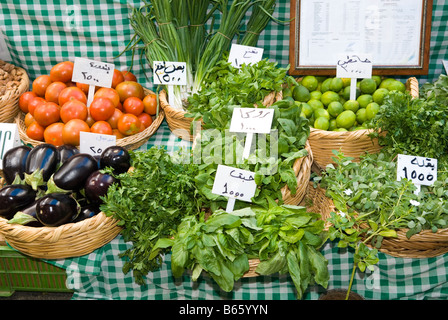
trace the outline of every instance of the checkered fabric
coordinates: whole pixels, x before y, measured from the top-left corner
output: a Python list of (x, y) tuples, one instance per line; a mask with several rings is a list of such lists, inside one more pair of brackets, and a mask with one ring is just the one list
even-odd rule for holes
[[(133, 57), (130, 51), (115, 59), (134, 35), (127, 19), (132, 6), (139, 7), (144, 2), (131, 0), (89, 1), (74, 0), (65, 2), (50, 0), (21, 1), (3, 0), (0, 4), (0, 29), (4, 35), (14, 64), (24, 67), (33, 79), (41, 74), (47, 74), (54, 64), (80, 56), (116, 64), (118, 69), (129, 69)], [(149, 274), (145, 286), (136, 285), (131, 274), (123, 274), (122, 269), (124, 262), (117, 256), (130, 246), (119, 235), (108, 244), (85, 256), (68, 259), (46, 261), (66, 269), (68, 278), (67, 285), (74, 290), (74, 299), (142, 299), (155, 300), (194, 299), (291, 300), (296, 299), (293, 283), (288, 275), (275, 275), (268, 277), (243, 278), (237, 282), (232, 292), (226, 294), (206, 275), (201, 276), (195, 284), (187, 274), (180, 279), (174, 279), (170, 270), (170, 255), (166, 255), (161, 269)], [(448, 299), (448, 255), (427, 259), (403, 259), (380, 254), (380, 260), (373, 273), (357, 273), (353, 285), (353, 290), (368, 299)], [(447, 49), (448, 34), (445, 18), (448, 13), (448, 4), (443, 0), (434, 0), (429, 73), (427, 77), (419, 77), (420, 82), (433, 81), (443, 72), (441, 60), (448, 60)], [(289, 64), (289, 26), (272, 22), (260, 36), (259, 46), (264, 48), (266, 57), (276, 61), (284, 68)], [(326, 243), (321, 252), (327, 257), (330, 274), (329, 288), (347, 288), (353, 264), (353, 252), (341, 251), (332, 243)], [(170, 151), (190, 145), (172, 135), (164, 121), (156, 133), (139, 149), (144, 150), (156, 145), (164, 146)], [(133, 72), (137, 75), (139, 82), (149, 89), (156, 90), (145, 76), (148, 66), (140, 66), (138, 53), (135, 55)], [(274, 15), (281, 20), (289, 20), (289, 0), (280, 0)], [(324, 290), (318, 286), (311, 286), (303, 299), (316, 300)]]

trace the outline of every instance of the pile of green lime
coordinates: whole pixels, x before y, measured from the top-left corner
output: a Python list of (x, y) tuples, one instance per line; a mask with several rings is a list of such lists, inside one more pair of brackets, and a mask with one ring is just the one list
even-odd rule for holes
[(326, 77), (307, 75), (297, 81), (297, 85), (287, 88), (283, 92), (284, 98), (290, 97), (294, 100), (296, 104), (301, 104), (302, 108), (302, 116), (307, 118), (310, 122), (311, 127), (322, 130), (337, 131), (350, 131), (368, 128), (365, 123), (375, 117), (386, 95), (391, 91), (396, 90), (404, 92), (406, 88), (402, 82), (393, 78), (383, 78), (379, 76), (372, 76), (372, 78), (358, 79), (356, 86), (356, 99), (351, 99), (350, 90), (351, 79), (346, 78)]

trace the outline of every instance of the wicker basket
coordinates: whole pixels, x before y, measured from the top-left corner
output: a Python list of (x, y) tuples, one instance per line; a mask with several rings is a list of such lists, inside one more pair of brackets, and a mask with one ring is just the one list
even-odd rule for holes
[[(407, 229), (404, 228), (397, 231), (398, 238), (383, 238), (382, 245), (379, 251), (392, 256), (402, 258), (428, 258), (437, 256), (448, 252), (448, 229), (441, 229), (434, 233), (430, 230), (424, 230), (419, 233), (414, 235), (409, 240), (406, 236)], [(314, 201), (314, 207), (310, 210), (315, 210), (314, 212), (320, 213), (324, 220), (328, 219), (332, 211), (335, 212), (335, 207), (333, 201), (325, 195), (325, 190), (319, 187), (314, 188), (311, 183), (308, 189), (307, 197)]]
[(117, 226), (117, 220), (107, 216), (101, 212), (92, 217), (76, 223), (70, 223), (62, 225), (58, 227), (33, 227), (16, 224), (9, 224), (6, 219), (0, 217), (0, 231), (10, 246), (19, 251), (29, 256), (44, 259), (60, 259), (80, 256), (88, 254), (111, 241), (120, 233), (121, 227)]
[[(168, 102), (167, 98), (167, 94), (165, 90), (162, 90), (159, 94), (159, 101), (161, 108), (165, 111), (166, 119), (169, 128), (173, 134), (182, 139), (188, 141), (193, 141), (194, 136), (191, 132), (191, 125), (194, 119), (190, 117), (185, 117), (186, 111), (182, 109), (172, 107)], [(263, 105), (268, 106), (272, 105), (276, 100), (281, 100), (282, 94), (281, 92), (273, 92), (266, 96), (263, 102)]]
[[(14, 80), (9, 82), (4, 93), (2, 91), (0, 94), (0, 123), (12, 123), (20, 110), (18, 105), (18, 101), (21, 95), (25, 92), (29, 90), (29, 86), (30, 82), (27, 72), (22, 68), (12, 65), (0, 60), (0, 67), (1, 71), (0, 76), (0, 81), (8, 81), (8, 76), (15, 79), (19, 78), (21, 80)], [(7, 70), (12, 69), (8, 72), (3, 70), (4, 67)]]
[[(121, 146), (129, 150), (133, 150), (138, 148), (142, 145), (157, 131), (161, 124), (164, 119), (165, 115), (164, 111), (160, 108), (158, 116), (154, 117), (151, 125), (143, 131), (133, 135), (122, 138), (116, 140), (116, 145)], [(15, 123), (17, 124), (20, 138), (26, 144), (34, 146), (44, 143), (43, 141), (40, 141), (29, 138), (26, 133), (26, 127), (24, 121), (25, 116), (23, 112), (20, 112), (15, 119)], [(149, 94), (154, 92), (144, 88), (145, 95)]]
[[(355, 158), (355, 161), (359, 161), (359, 157), (367, 152), (371, 154), (380, 152), (381, 147), (378, 142), (378, 139), (373, 139), (367, 135), (373, 132), (373, 129), (365, 129), (353, 131), (341, 132), (328, 131), (312, 128), (310, 128), (310, 135), (309, 139), (314, 156), (315, 165), (316, 170), (323, 170), (327, 164), (333, 163), (332, 157), (334, 157), (333, 150), (341, 151), (345, 156)], [(418, 98), (419, 94), (419, 85), (417, 80), (414, 76), (407, 80), (406, 85), (407, 90), (414, 98)]]

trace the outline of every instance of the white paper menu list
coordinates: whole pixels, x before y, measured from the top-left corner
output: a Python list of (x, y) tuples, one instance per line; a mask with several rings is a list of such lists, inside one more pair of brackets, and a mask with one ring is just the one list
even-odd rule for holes
[(324, 66), (334, 65), (335, 57), (328, 53), (370, 52), (374, 57), (375, 65), (379, 66), (414, 65), (419, 66), (420, 34), (422, 22), (422, 0), (301, 0), (299, 26), (300, 30), (299, 57), (300, 65), (307, 66), (319, 65)]

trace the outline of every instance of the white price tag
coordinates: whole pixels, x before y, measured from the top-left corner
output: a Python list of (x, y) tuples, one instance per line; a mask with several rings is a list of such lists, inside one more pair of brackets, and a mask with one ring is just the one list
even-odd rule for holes
[(336, 69), (336, 77), (341, 78), (372, 78), (372, 58), (370, 54), (341, 54), (337, 60)]
[(89, 154), (93, 156), (101, 155), (104, 150), (109, 147), (116, 145), (116, 136), (114, 135), (101, 134), (88, 132), (84, 132), (80, 131), (80, 152)]
[(236, 68), (240, 68), (244, 64), (248, 65), (252, 63), (256, 63), (262, 60), (263, 53), (264, 49), (256, 47), (247, 46), (235, 44), (232, 44), (229, 54), (228, 62), (230, 62), (232, 66)]
[(186, 62), (176, 62), (158, 61), (154, 61), (153, 64), (154, 80), (153, 78), (154, 84), (169, 85), (187, 85), (186, 74)]
[(397, 181), (405, 178), (412, 181), (416, 185), (432, 185), (437, 179), (437, 167), (438, 163), (437, 159), (431, 158), (422, 157), (399, 154), (397, 162)]
[(233, 204), (236, 199), (247, 202), (251, 202), (251, 198), (255, 195), (256, 188), (256, 184), (254, 180), (255, 173), (250, 171), (240, 169), (223, 165), (218, 165), (214, 183), (212, 190), (212, 193), (229, 198), (229, 204), (227, 208), (227, 212), (233, 211)]
[(446, 75), (447, 73), (448, 75), (448, 60), (442, 60), (442, 63), (444, 67)]
[(21, 145), (20, 137), (19, 134), (17, 124), (9, 123), (0, 123), (0, 169), (3, 169), (2, 164), (3, 157), (4, 155), (8, 150)]
[(234, 108), (233, 112), (229, 131), (232, 132), (259, 133), (269, 133), (271, 129), (274, 112), (274, 109), (256, 108)]
[(74, 61), (74, 66), (72, 80), (74, 82), (78, 82), (92, 86), (106, 87), (110, 88), (112, 84), (113, 77), (115, 66), (114, 64), (97, 61), (84, 58), (76, 57)]

